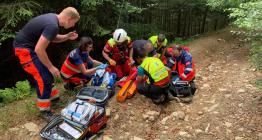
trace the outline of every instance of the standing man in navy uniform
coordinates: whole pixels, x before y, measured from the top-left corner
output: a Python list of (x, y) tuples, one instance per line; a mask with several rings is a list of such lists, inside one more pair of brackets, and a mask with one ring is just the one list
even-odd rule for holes
[(58, 34), (59, 32), (59, 26), (60, 26), (66, 29), (73, 27), (80, 18), (78, 11), (72, 7), (67, 7), (59, 14), (50, 13), (41, 15), (34, 18), (29, 21), (22, 29), (17, 35), (14, 40), (13, 44), (16, 56), (18, 57), (23, 68), (26, 72), (33, 76), (35, 82), (35, 86), (37, 93), (37, 106), (40, 110), (43, 117), (48, 120), (52, 119), (53, 115), (50, 108), (51, 106), (51, 101), (59, 96), (58, 94), (58, 90), (52, 90), (52, 86), (54, 81), (53, 75), (55, 77), (60, 77), (60, 73), (58, 69), (52, 64), (47, 55), (46, 49), (51, 41), (56, 43), (63, 42), (69, 40), (75, 40), (79, 35), (75, 32), (69, 32), (68, 34), (62, 35)]

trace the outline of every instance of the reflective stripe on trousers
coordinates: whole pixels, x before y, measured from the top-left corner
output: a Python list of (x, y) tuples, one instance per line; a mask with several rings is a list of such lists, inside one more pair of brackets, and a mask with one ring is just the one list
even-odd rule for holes
[(40, 111), (49, 110), (50, 110), (51, 105), (51, 101), (48, 99), (39, 99), (38, 97), (37, 102), (37, 107), (38, 107)]
[(28, 73), (33, 76), (35, 82), (35, 86), (37, 94), (37, 105), (40, 110), (49, 110), (51, 104), (50, 99), (53, 81), (53, 77), (51, 73), (49, 71), (40, 61), (37, 56), (35, 52), (29, 49), (25, 48), (15, 48), (15, 53), (18, 58), (19, 58), (20, 62), (22, 65), (24, 70)]

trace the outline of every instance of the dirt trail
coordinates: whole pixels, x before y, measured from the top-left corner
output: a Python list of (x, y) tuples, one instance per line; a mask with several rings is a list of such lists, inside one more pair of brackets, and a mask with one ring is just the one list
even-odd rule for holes
[[(107, 126), (104, 130), (103, 136), (97, 139), (109, 139), (138, 140), (142, 139), (153, 140), (171, 140), (175, 139), (180, 140), (187, 139), (198, 140), (224, 139), (241, 140), (257, 140), (262, 139), (262, 99), (258, 98), (262, 93), (251, 83), (262, 74), (252, 69), (248, 60), (249, 46), (243, 42), (239, 42), (237, 37), (230, 34), (228, 30), (223, 30), (218, 32), (208, 34), (194, 41), (190, 44), (191, 52), (196, 63), (197, 69), (196, 81), (198, 89), (192, 103), (188, 104), (183, 104), (176, 101), (173, 101), (165, 105), (159, 106), (155, 105), (148, 99), (138, 94), (124, 103), (118, 103), (114, 97), (107, 103), (110, 110), (110, 119)], [(26, 130), (27, 127), (15, 127), (9, 129), (7, 133), (1, 139), (40, 139), (39, 136)], [(44, 124), (42, 121), (41, 124), (35, 127), (39, 130)], [(33, 124), (39, 124), (36, 120)]]

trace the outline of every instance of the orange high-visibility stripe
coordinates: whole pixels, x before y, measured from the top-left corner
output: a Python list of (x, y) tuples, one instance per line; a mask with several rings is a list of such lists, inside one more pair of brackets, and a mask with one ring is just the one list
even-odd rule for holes
[(65, 62), (63, 64), (61, 68), (61, 71), (60, 72), (63, 77), (67, 79), (71, 78), (72, 76), (78, 73), (82, 73), (81, 72), (79, 68), (79, 66), (73, 64), (67, 59), (70, 57), (67, 57)]
[(54, 89), (53, 91), (52, 89), (51, 96), (51, 97), (56, 96), (58, 93), (59, 95), (59, 90), (58, 89)]
[(64, 77), (69, 78), (73, 75), (77, 73), (73, 71), (68, 68), (65, 63), (64, 63), (61, 68), (61, 73)]
[(80, 73), (81, 71), (71, 66), (69, 63), (66, 62), (64, 63), (67, 68), (77, 73)]
[(39, 89), (41, 97), (43, 94), (44, 89), (44, 85), (42, 77), (40, 75), (38, 70), (32, 61), (32, 56), (31, 58), (30, 51), (27, 49), (19, 48), (15, 48), (15, 53), (19, 58), (20, 62), (22, 65), (25, 64), (23, 67), (24, 70), (28, 73), (32, 75), (37, 82)]
[(193, 62), (192, 64), (192, 69), (186, 76), (184, 73), (185, 69), (185, 65), (180, 62), (178, 62), (178, 69), (179, 75), (181, 79), (187, 81), (191, 81), (195, 76), (195, 66)]
[(28, 62), (32, 61), (32, 59), (30, 55), (30, 51), (28, 49), (22, 48), (15, 48), (15, 55), (19, 57), (20, 64), (22, 64), (22, 65)]
[[(39, 87), (40, 94), (42, 97), (44, 90), (44, 84), (43, 80), (38, 71), (38, 70), (34, 64), (32, 63), (29, 68), (31, 70), (28, 70), (32, 72), (31, 73), (34, 78), (37, 82), (38, 87)], [(26, 69), (25, 67), (24, 69)]]
[(69, 78), (73, 76), (71, 75), (69, 75), (63, 72), (63, 71), (59, 72), (62, 73), (60, 74), (66, 78)]
[(82, 79), (78, 77), (72, 77), (72, 79), (71, 77), (69, 81), (76, 84), (82, 84), (82, 81), (86, 79)]
[(53, 89), (50, 96), (51, 98), (50, 99), (52, 100), (59, 97), (59, 90), (57, 89)]
[(69, 60), (68, 62), (68, 59), (67, 59), (64, 64), (66, 65), (64, 66), (66, 66), (73, 71), (78, 73), (82, 72), (78, 69), (80, 68), (76, 65), (71, 64)]
[(51, 105), (51, 104), (50, 100), (43, 102), (42, 102), (38, 100), (37, 103), (37, 107), (41, 109), (49, 109)]

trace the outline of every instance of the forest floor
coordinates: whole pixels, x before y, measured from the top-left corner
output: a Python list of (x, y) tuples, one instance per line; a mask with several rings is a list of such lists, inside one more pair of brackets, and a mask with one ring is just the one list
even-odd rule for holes
[[(173, 101), (163, 105), (154, 105), (151, 100), (141, 95), (137, 94), (132, 98), (123, 103), (118, 103), (115, 97), (111, 98), (107, 107), (110, 111), (110, 117), (103, 134), (95, 138), (101, 140), (117, 140), (121, 139), (126, 140), (188, 140), (211, 140), (215, 139), (226, 140), (262, 140), (262, 91), (257, 88), (254, 83), (257, 79), (262, 78), (262, 73), (253, 68), (249, 59), (249, 51), (250, 47), (248, 43), (242, 42), (240, 38), (231, 34), (229, 30), (225, 29), (220, 31), (206, 34), (191, 42), (189, 45), (193, 57), (196, 63), (197, 70), (196, 82), (198, 89), (191, 104), (184, 104), (177, 101)], [(40, 139), (39, 132), (47, 123), (39, 117), (39, 113), (35, 108), (35, 104), (32, 100), (34, 97), (12, 103), (0, 108), (0, 129), (1, 139), (6, 140), (22, 140), (20, 139), (31, 140)], [(66, 91), (58, 108), (64, 107), (66, 103), (73, 100), (71, 95), (66, 95)], [(57, 110), (57, 114), (61, 110)]]

